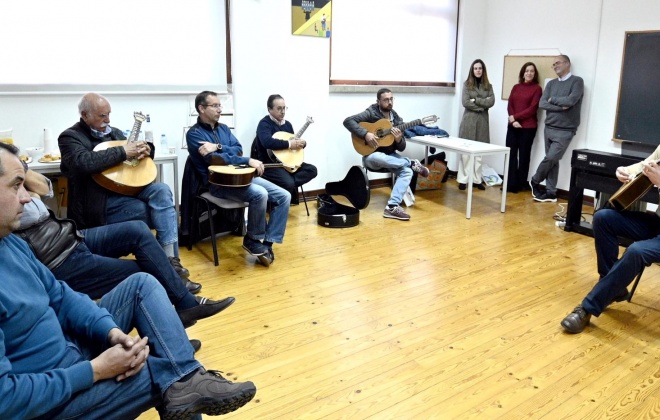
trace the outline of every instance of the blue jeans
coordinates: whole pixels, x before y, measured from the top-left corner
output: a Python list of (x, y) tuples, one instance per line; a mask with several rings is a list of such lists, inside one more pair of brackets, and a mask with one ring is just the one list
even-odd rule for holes
[[(282, 243), (285, 232), (291, 198), (291, 194), (284, 189), (262, 178), (253, 178), (251, 185), (239, 188), (221, 187), (210, 184), (210, 193), (216, 197), (248, 202), (247, 236), (258, 241), (263, 240), (274, 243)], [(268, 201), (272, 204), (269, 220), (266, 217)]]
[(173, 200), (173, 196), (169, 187), (163, 183), (152, 183), (142, 190), (136, 197), (130, 197), (117, 194), (108, 196), (106, 207), (106, 223), (110, 224), (124, 221), (137, 220), (143, 221), (151, 228), (156, 230), (156, 237), (161, 246), (174, 244), (174, 254), (178, 257), (178, 222)]
[[(52, 271), (55, 277), (66, 282), (72, 289), (88, 295), (93, 299), (99, 299), (132, 274), (146, 272), (154, 276), (166, 290), (169, 300), (176, 306), (187, 294), (194, 300), (190, 294), (146, 224), (140, 221), (129, 221), (83, 230), (84, 242), (77, 247), (62, 264)], [(133, 253), (137, 260), (118, 259)]]
[(396, 180), (393, 186), (391, 195), (388, 201), (388, 205), (397, 206), (401, 204), (404, 195), (410, 183), (413, 173), (410, 159), (402, 156), (395, 152), (391, 154), (387, 154), (380, 152), (374, 152), (362, 158), (363, 165), (370, 170), (375, 170), (386, 169), (396, 175)]
[[(611, 209), (603, 209), (596, 212), (593, 219), (593, 227), (598, 268), (600, 279), (583, 301), (582, 305), (585, 310), (598, 317), (614, 299), (624, 293), (625, 289), (632, 281), (642, 268), (656, 262), (660, 262), (660, 217), (642, 212), (627, 211), (621, 212)], [(622, 236), (636, 241), (628, 247), (621, 258), (617, 260), (619, 252), (617, 236)]]
[(556, 195), (559, 169), (559, 162), (563, 156), (575, 134), (573, 131), (557, 130), (546, 126), (544, 131), (545, 141), (545, 156), (537, 168), (536, 172), (531, 179), (536, 183), (540, 183), (545, 180), (546, 182), (546, 191), (552, 195)]
[[(200, 367), (200, 363), (194, 359), (193, 349), (175, 311), (169, 303), (165, 291), (153, 277), (142, 272), (131, 276), (102, 298), (99, 305), (109, 311), (120, 329), (128, 334), (135, 327), (140, 337), (149, 337), (150, 352), (145, 367), (134, 376), (119, 382), (112, 378), (97, 382), (90, 388), (75, 395), (63, 406), (47, 414), (43, 418), (78, 418), (82, 419), (99, 418), (135, 418), (141, 413), (151, 408), (161, 406), (162, 396), (169, 386)], [(104, 348), (86, 345), (81, 342), (70, 342), (71, 356), (67, 361), (69, 365), (96, 357)]]

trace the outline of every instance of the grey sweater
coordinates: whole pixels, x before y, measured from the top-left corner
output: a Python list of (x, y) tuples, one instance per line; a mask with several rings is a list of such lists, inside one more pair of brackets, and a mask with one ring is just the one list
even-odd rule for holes
[[(540, 100), (539, 107), (546, 110), (546, 116), (545, 123), (546, 127), (562, 130), (576, 131), (580, 123), (580, 113), (584, 89), (584, 84), (583, 79), (577, 76), (572, 75), (567, 80), (563, 81), (556, 79), (551, 80), (547, 85)], [(564, 110), (563, 107), (569, 107)]]

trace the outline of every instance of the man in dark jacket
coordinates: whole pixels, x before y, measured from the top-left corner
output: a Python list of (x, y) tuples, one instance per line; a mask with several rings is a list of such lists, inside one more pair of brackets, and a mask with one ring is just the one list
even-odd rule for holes
[[(257, 257), (261, 264), (268, 267), (274, 262), (275, 256), (272, 247), (274, 243), (282, 243), (288, 218), (291, 194), (284, 189), (261, 177), (265, 171), (264, 163), (259, 160), (244, 156), (241, 144), (231, 132), (227, 126), (219, 122), (222, 107), (218, 95), (211, 91), (203, 91), (195, 97), (195, 107), (199, 114), (197, 123), (188, 130), (186, 137), (189, 155), (204, 186), (215, 196), (241, 202), (245, 201), (249, 203), (248, 211), (247, 232), (243, 240), (243, 248), (252, 255)], [(242, 165), (254, 169), (255, 176), (248, 186), (228, 186), (209, 184), (209, 165)], [(267, 207), (270, 203), (269, 217), (267, 217)]]
[(128, 158), (138, 158), (153, 157), (155, 152), (154, 145), (142, 141), (128, 142), (122, 146), (109, 147), (105, 150), (93, 151), (102, 142), (125, 139), (121, 131), (110, 126), (111, 107), (109, 101), (104, 97), (95, 93), (89, 93), (83, 96), (79, 104), (80, 121), (59, 135), (58, 143), (62, 156), (61, 171), (68, 179), (69, 190), (68, 195), (69, 203), (67, 215), (82, 229), (131, 220), (140, 220), (156, 231), (156, 237), (169, 259), (170, 263), (181, 277), (187, 278), (190, 272), (181, 265), (178, 255), (178, 223), (171, 190), (165, 183), (153, 183), (147, 186), (135, 197), (118, 194), (103, 187), (94, 180), (92, 176), (122, 163)]
[[(430, 170), (424, 166), (417, 160), (412, 160), (397, 153), (403, 151), (406, 146), (406, 141), (402, 131), (395, 126), (403, 124), (403, 120), (393, 109), (394, 98), (391, 90), (384, 88), (377, 91), (377, 103), (373, 104), (363, 112), (346, 118), (343, 124), (353, 135), (365, 140), (363, 141), (375, 150), (362, 158), (363, 164), (367, 169), (374, 171), (386, 169), (397, 176), (387, 205), (382, 217), (408, 221), (411, 217), (406, 214), (400, 204), (412, 178), (413, 171), (427, 178)], [(375, 123), (381, 119), (385, 119), (390, 122), (393, 127), (390, 132), (394, 137), (393, 143), (388, 146), (381, 147), (375, 134), (362, 127), (359, 123)]]
[[(306, 145), (306, 141), (300, 138), (295, 138), (292, 124), (284, 119), (287, 109), (284, 98), (279, 94), (269, 95), (267, 102), (268, 114), (258, 124), (254, 146), (257, 156), (251, 156), (265, 163), (279, 163), (279, 159), (275, 156), (279, 152), (291, 157), (295, 162), (281, 161), (285, 164), (297, 163), (303, 156), (302, 151)], [(293, 168), (271, 168), (264, 172), (262, 177), (285, 189), (291, 193), (291, 204), (299, 204), (297, 188), (308, 182), (317, 176), (317, 167), (305, 162), (301, 162)], [(290, 133), (290, 139), (275, 138), (276, 133)], [(312, 121), (308, 118), (308, 125)]]

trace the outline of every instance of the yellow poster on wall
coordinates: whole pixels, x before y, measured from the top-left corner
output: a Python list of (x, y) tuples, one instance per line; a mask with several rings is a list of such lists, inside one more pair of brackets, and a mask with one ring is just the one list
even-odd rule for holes
[(331, 28), (331, 0), (292, 0), (292, 35), (314, 36), (326, 38), (330, 38)]

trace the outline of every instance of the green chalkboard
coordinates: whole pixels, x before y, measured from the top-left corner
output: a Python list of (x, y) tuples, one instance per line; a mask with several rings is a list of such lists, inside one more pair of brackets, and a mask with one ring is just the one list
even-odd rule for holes
[(613, 139), (617, 141), (624, 141), (656, 145), (660, 144), (660, 31), (647, 31), (643, 32), (626, 32), (624, 48), (615, 126)]

